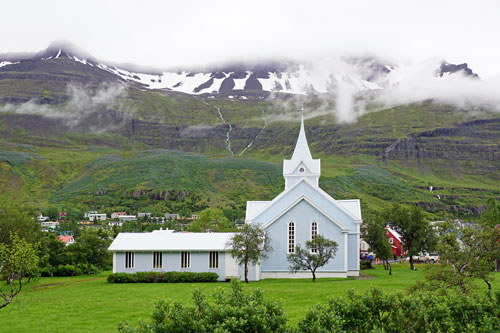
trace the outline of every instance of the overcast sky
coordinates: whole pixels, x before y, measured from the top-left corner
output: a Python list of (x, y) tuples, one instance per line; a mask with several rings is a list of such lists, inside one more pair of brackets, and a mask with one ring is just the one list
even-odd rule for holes
[(500, 1), (352, 1), (335, 2), (331, 1), (189, 1), (92, 1), (3, 1), (0, 5), (0, 52), (39, 51), (47, 47), (50, 42), (63, 39), (71, 42), (99, 59), (143, 65), (166, 67), (215, 63), (230, 60), (260, 59), (286, 57), (291, 58), (322, 57), (371, 53), (387, 59), (414, 61), (432, 58), (442, 58), (454, 63), (465, 62), (482, 77), (500, 76)]

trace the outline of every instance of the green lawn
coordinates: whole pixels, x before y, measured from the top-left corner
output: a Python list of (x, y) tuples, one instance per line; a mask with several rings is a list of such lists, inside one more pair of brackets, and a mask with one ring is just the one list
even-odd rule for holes
[[(98, 276), (58, 278), (43, 278), (32, 284), (10, 305), (0, 311), (0, 331), (5, 332), (88, 332), (105, 332), (116, 331), (117, 323), (121, 321), (127, 321), (134, 324), (140, 319), (150, 316), (154, 301), (160, 298), (167, 298), (191, 301), (191, 293), (196, 286), (210, 290), (218, 287), (229, 288), (228, 283), (173, 284), (107, 284), (106, 279), (109, 271)], [(355, 279), (319, 279), (315, 284), (308, 279), (289, 280), (283, 279), (265, 280), (248, 284), (245, 289), (259, 288), (265, 291), (265, 296), (279, 300), (284, 307), (285, 314), (293, 324), (302, 318), (309, 307), (317, 303), (326, 302), (330, 296), (344, 296), (349, 289), (363, 291), (375, 286), (389, 292), (396, 292), (404, 289), (423, 277), (422, 265), (417, 265), (418, 271), (410, 271), (407, 264), (394, 264), (394, 275), (389, 277), (380, 265), (375, 269), (362, 272), (363, 277)], [(500, 273), (496, 273), (496, 281), (492, 284), (495, 289), (500, 288)], [(482, 284), (478, 284), (481, 290), (485, 289)]]

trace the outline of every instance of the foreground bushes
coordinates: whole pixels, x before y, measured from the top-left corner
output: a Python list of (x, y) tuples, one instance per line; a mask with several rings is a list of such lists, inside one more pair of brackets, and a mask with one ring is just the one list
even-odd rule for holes
[(177, 301), (173, 302), (162, 300), (157, 302), (150, 321), (140, 323), (138, 328), (132, 328), (124, 324), (119, 324), (119, 332), (245, 332), (286, 332), (286, 320), (282, 308), (277, 302), (264, 299), (262, 291), (256, 289), (251, 293), (244, 293), (240, 282), (234, 279), (231, 283), (231, 290), (218, 289), (210, 296), (198, 289), (193, 292), (194, 305)]
[(168, 283), (191, 282), (215, 282), (218, 278), (218, 274), (211, 272), (175, 272), (148, 272), (126, 273), (118, 273), (110, 274), (106, 280), (110, 283)]
[(490, 298), (486, 295), (455, 295), (439, 296), (429, 293), (387, 295), (377, 289), (373, 289), (363, 294), (349, 292), (347, 296), (331, 298), (327, 305), (314, 305), (296, 326), (287, 325), (282, 308), (278, 303), (264, 298), (261, 290), (256, 290), (251, 293), (244, 293), (241, 281), (232, 280), (231, 290), (225, 291), (220, 289), (210, 296), (197, 289), (193, 294), (194, 305), (186, 302), (160, 300), (155, 306), (151, 319), (143, 322), (134, 328), (122, 323), (119, 327), (120, 332), (500, 332), (500, 291)]
[(317, 305), (308, 311), (305, 318), (299, 323), (299, 332), (353, 332), (489, 332), (500, 331), (500, 291), (493, 298), (477, 295), (466, 296), (462, 295), (437, 296), (430, 293), (386, 295), (377, 289), (373, 289), (364, 294), (348, 293), (348, 298), (331, 298), (327, 306)]

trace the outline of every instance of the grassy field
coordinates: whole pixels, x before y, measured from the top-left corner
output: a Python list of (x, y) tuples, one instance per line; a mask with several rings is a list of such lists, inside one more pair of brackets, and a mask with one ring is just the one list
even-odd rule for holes
[[(56, 278), (43, 278), (32, 284), (10, 305), (0, 311), (0, 331), (5, 332), (104, 332), (115, 331), (119, 321), (127, 321), (133, 324), (144, 318), (149, 318), (155, 301), (161, 298), (165, 298), (191, 301), (191, 292), (198, 287), (209, 291), (219, 287), (228, 289), (229, 283), (171, 284), (108, 284), (105, 279), (109, 272), (95, 276)], [(373, 270), (363, 271), (360, 278), (339, 279), (327, 278), (318, 280), (313, 284), (310, 279), (287, 280), (283, 279), (272, 279), (251, 283), (243, 288), (248, 290), (259, 288), (263, 290), (266, 297), (276, 299), (283, 305), (285, 313), (291, 323), (296, 323), (304, 316), (308, 308), (317, 303), (324, 303), (332, 296), (344, 296), (348, 290), (363, 291), (375, 286), (387, 292), (395, 292), (402, 291), (423, 277), (423, 265), (417, 265), (418, 271), (410, 271), (407, 264), (394, 264), (394, 275), (390, 276), (380, 266)], [(500, 273), (496, 273), (496, 280), (493, 284), (494, 289), (500, 288)], [(478, 284), (480, 290), (486, 290), (482, 284)]]

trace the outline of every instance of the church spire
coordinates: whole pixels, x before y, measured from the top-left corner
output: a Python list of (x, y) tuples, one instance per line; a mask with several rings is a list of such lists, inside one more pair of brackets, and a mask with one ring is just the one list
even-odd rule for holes
[(320, 174), (320, 159), (313, 159), (309, 148), (305, 132), (304, 119), (303, 113), (302, 112), (301, 121), (301, 126), (293, 154), (290, 160), (284, 160), (283, 169), (283, 175), (285, 179), (285, 189), (287, 189), (295, 184), (302, 179), (306, 179), (312, 184), (318, 187), (318, 183)]
[(312, 160), (312, 156), (310, 151), (309, 148), (305, 132), (304, 125), (304, 121), (303, 112), (302, 114), (301, 121), (301, 125), (298, 138), (295, 147), (291, 160), (293, 161), (306, 160)]

